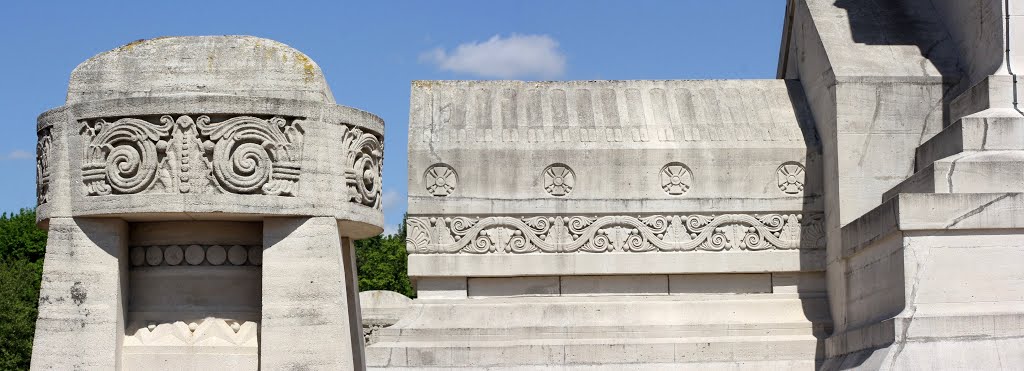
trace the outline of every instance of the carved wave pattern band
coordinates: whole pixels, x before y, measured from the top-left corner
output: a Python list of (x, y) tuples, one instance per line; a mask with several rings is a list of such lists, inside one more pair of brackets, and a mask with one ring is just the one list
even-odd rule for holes
[(158, 193), (225, 193), (294, 196), (297, 192), (301, 169), (303, 128), (301, 119), (276, 116), (266, 119), (250, 116), (237, 116), (214, 122), (206, 115), (196, 117), (163, 115), (157, 120), (134, 118), (121, 118), (109, 123), (103, 119), (83, 121), (81, 133), (86, 141), (82, 175), (87, 194), (91, 196), (117, 194)]
[(641, 217), (627, 216), (551, 216), (513, 217), (497, 216), (480, 218), (460, 217), (410, 217), (407, 221), (407, 249), (409, 253), (420, 254), (442, 253), (446, 254), (531, 253), (621, 252), (761, 250), (784, 249), (822, 249), (825, 245), (823, 214), (724, 214), (720, 215), (654, 215)]
[(124, 340), (124, 346), (238, 346), (258, 347), (258, 332), (259, 324), (253, 321), (238, 320), (215, 318), (206, 318), (186, 323), (182, 321), (155, 321), (137, 320), (129, 323), (126, 336)]

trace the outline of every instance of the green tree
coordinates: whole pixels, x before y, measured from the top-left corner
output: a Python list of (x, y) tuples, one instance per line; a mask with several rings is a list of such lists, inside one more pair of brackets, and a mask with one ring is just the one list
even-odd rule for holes
[(45, 231), (37, 228), (35, 211), (31, 209), (22, 209), (17, 213), (3, 213), (0, 217), (0, 257), (11, 259), (42, 263), (45, 252), (45, 247), (47, 235)]
[(0, 369), (6, 370), (29, 369), (32, 345), (36, 318), (43, 258), (45, 252), (46, 232), (35, 227), (35, 211), (23, 208), (18, 213), (4, 214), (0, 215)]
[(408, 256), (405, 245), (406, 234), (405, 227), (405, 217), (397, 233), (386, 236), (377, 236), (372, 238), (356, 241), (356, 257), (360, 291), (373, 290), (388, 290), (397, 292), (410, 297), (415, 297), (415, 293), (408, 275), (407, 266)]

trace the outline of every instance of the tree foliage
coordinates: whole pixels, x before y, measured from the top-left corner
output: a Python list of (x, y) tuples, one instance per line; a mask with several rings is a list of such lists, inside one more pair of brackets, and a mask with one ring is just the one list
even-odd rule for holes
[(23, 260), (42, 263), (45, 251), (45, 245), (47, 236), (46, 232), (36, 227), (36, 215), (33, 209), (23, 209), (16, 213), (3, 213), (0, 217), (0, 257), (8, 259)]
[(0, 369), (7, 370), (28, 369), (30, 364), (32, 343), (36, 318), (42, 265), (45, 250), (46, 232), (35, 228), (35, 211), (24, 209), (16, 213), (0, 215)]
[(362, 240), (356, 242), (356, 257), (360, 291), (373, 290), (388, 290), (397, 292), (410, 297), (415, 297), (415, 292), (408, 276), (407, 267), (408, 256), (405, 245), (406, 236), (404, 219), (397, 234), (385, 236), (379, 236)]

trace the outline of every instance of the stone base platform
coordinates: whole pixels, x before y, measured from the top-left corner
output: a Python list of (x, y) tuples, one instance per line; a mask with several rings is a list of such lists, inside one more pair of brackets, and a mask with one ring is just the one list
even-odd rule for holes
[(770, 294), (705, 294), (652, 296), (520, 297), (418, 300), (400, 322), (377, 333), (366, 350), (368, 368), (379, 370), (480, 369), (499, 370), (561, 369), (568, 370), (663, 369), (814, 369), (824, 355), (824, 333), (829, 324), (826, 298), (792, 293)]

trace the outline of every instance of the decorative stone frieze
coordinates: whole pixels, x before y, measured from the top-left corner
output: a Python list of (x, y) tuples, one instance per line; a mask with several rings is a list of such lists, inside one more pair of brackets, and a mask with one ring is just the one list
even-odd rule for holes
[(302, 119), (275, 117), (266, 119), (250, 116), (236, 116), (215, 122), (208, 116), (164, 115), (155, 120), (136, 118), (121, 118), (109, 123), (106, 119), (82, 120), (82, 127), (86, 161), (82, 164), (83, 181), (89, 196), (116, 194), (155, 193), (230, 193), (293, 196), (298, 190), (302, 156)]
[(125, 347), (140, 346), (195, 346), (228, 344), (233, 345), (254, 347), (258, 345), (257, 340), (259, 324), (252, 321), (236, 320), (217, 318), (207, 318), (188, 322), (180, 321), (175, 322), (138, 320), (128, 324), (129, 333), (124, 340)]
[(407, 240), (408, 251), (414, 254), (447, 253), (487, 254), (492, 253), (572, 253), (583, 252), (596, 253), (616, 251), (635, 252), (758, 250), (783, 249), (824, 249), (823, 214), (777, 214), (724, 214), (720, 215), (653, 215), (640, 217), (619, 215), (605, 216), (539, 216), (529, 217), (493, 216), (481, 218), (461, 217), (412, 217), (407, 220), (408, 235)]

